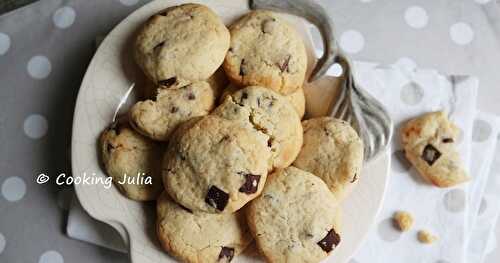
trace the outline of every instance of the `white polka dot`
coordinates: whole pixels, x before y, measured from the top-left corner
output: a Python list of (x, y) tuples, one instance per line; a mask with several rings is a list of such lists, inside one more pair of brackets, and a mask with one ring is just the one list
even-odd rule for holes
[(443, 199), (444, 205), (446, 209), (447, 210), (454, 213), (463, 211), (465, 207), (466, 197), (465, 191), (461, 189), (454, 189), (449, 191), (445, 194)]
[(490, 2), (492, 0), (475, 0), (476, 3), (481, 4), (485, 4)]
[(29, 60), (29, 61), (27, 65), (27, 69), (30, 76), (36, 79), (42, 79), (47, 78), (51, 71), (51, 64), (48, 58), (44, 56), (38, 55), (33, 57)]
[(478, 142), (482, 142), (487, 140), (490, 136), (492, 132), (492, 128), (490, 124), (489, 123), (485, 121), (480, 119), (475, 119), (473, 125), (473, 130), (472, 137), (473, 141)]
[(400, 68), (404, 69), (408, 71), (412, 71), (416, 69), (417, 65), (415, 61), (410, 58), (406, 57), (402, 57), (395, 62), (394, 65)]
[(364, 45), (364, 38), (360, 32), (353, 30), (349, 30), (342, 33), (340, 40), (340, 45), (343, 50), (349, 53), (357, 53), (361, 51), (363, 49)]
[(70, 27), (74, 22), (75, 21), (76, 13), (74, 9), (70, 7), (66, 6), (60, 8), (55, 11), (52, 18), (55, 25), (57, 27), (62, 29)]
[(7, 34), (0, 32), (0, 55), (3, 55), (9, 50), (11, 42), (10, 38)]
[(64, 263), (64, 260), (62, 256), (59, 252), (51, 250), (43, 253), (40, 257), (38, 263)]
[(340, 77), (342, 75), (343, 71), (343, 69), (341, 65), (337, 63), (335, 63), (328, 69), (327, 74), (328, 75), (336, 77)]
[(427, 25), (428, 21), (428, 16), (426, 10), (421, 7), (417, 6), (412, 6), (408, 8), (407, 8), (404, 15), (404, 18), (406, 22), (410, 27), (418, 29), (424, 28)]
[(48, 129), (48, 122), (44, 116), (37, 114), (32, 114), (25, 119), (23, 127), (25, 133), (29, 138), (36, 139), (42, 138), (47, 133)]
[(471, 27), (471, 26), (465, 23), (461, 22), (455, 24), (450, 27), (450, 36), (453, 41), (454, 42), (459, 45), (465, 45), (470, 43), (474, 38), (474, 32)]
[(6, 245), (6, 241), (5, 238), (1, 232), (0, 235), (0, 255), (4, 250)]
[(19, 177), (14, 176), (8, 178), (3, 182), (1, 190), (3, 197), (9, 201), (13, 202), (21, 200), (24, 196), (26, 192), (26, 185), (23, 180)]
[(394, 226), (393, 220), (392, 218), (388, 218), (382, 221), (381, 221), (378, 227), (378, 236), (383, 240), (389, 242), (393, 242), (399, 239), (401, 235), (401, 232), (397, 230)]
[(138, 0), (120, 0), (120, 2), (124, 5), (128, 6), (132, 6), (138, 3)]

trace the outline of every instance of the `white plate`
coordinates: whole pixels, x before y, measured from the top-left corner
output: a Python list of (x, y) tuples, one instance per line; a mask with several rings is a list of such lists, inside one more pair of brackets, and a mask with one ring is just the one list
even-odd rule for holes
[[(88, 68), (79, 92), (74, 116), (72, 146), (72, 168), (75, 179), (83, 176), (99, 178), (105, 175), (99, 164), (97, 152), (97, 140), (101, 131), (109, 125), (117, 109), (124, 112), (136, 99), (135, 89), (129, 89), (143, 78), (132, 59), (130, 44), (135, 31), (149, 16), (169, 6), (180, 4), (187, 1), (157, 0), (142, 7), (123, 20), (104, 40), (97, 51)], [(155, 219), (154, 204), (148, 204), (131, 201), (123, 196), (113, 187), (106, 189), (104, 184), (75, 184), (76, 193), (84, 209), (94, 218), (107, 223), (116, 228), (129, 246), (131, 260), (136, 263), (173, 262), (176, 261), (161, 250), (156, 239), (154, 228)], [(389, 159), (387, 154), (382, 154), (379, 158), (365, 165), (358, 187), (343, 204), (343, 234), (341, 244), (325, 262), (345, 263), (359, 246), (372, 225), (381, 205), (388, 177)], [(204, 0), (202, 1), (191, 1), (204, 4), (210, 7), (221, 16), (226, 24), (230, 24), (235, 19), (248, 11), (247, 0)], [(310, 61), (309, 71), (315, 60), (311, 38), (305, 21), (294, 16), (282, 15), (286, 19), (292, 23), (303, 36), (307, 47)], [(330, 90), (336, 81), (332, 79), (320, 81), (321, 85), (314, 87), (315, 92), (306, 93), (309, 105), (317, 105), (313, 101), (324, 101), (324, 96), (318, 90)], [(243, 255), (235, 258), (233, 262), (260, 262), (263, 260), (256, 254), (255, 248), (251, 247)]]

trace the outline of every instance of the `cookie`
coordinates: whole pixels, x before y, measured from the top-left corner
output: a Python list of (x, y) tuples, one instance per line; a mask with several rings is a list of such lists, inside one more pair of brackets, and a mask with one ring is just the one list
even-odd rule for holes
[(183, 262), (195, 263), (216, 262), (229, 262), (246, 248), (253, 239), (248, 229), (243, 211), (241, 211), (231, 214), (220, 214), (198, 213), (193, 212), (173, 202), (167, 194), (163, 192), (157, 201), (157, 235), (161, 245), (167, 252)]
[(339, 214), (339, 209), (337, 201), (324, 182), (317, 176), (294, 167), (289, 167), (285, 169), (279, 169), (270, 175), (261, 195), (249, 204), (247, 211), (247, 220), (258, 247), (268, 262), (308, 262), (312, 263), (319, 262), (328, 256), (341, 242), (341, 236)]
[[(110, 127), (103, 131), (100, 137), (100, 150), (101, 156), (107, 175), (111, 177), (114, 183), (121, 193), (131, 199), (141, 201), (155, 200), (163, 189), (161, 174), (161, 159), (158, 158), (163, 152), (162, 146), (136, 132), (129, 126), (127, 121), (122, 120), (113, 123)], [(146, 180), (147, 176), (151, 179)]]
[(286, 95), (292, 93), (302, 87), (305, 77), (307, 65), (307, 57), (305, 47), (299, 34), (289, 25), (274, 13), (267, 11), (260, 10), (250, 12), (231, 25), (230, 29), (231, 37), (231, 43), (223, 65), (226, 73), (231, 82), (243, 87), (253, 85), (264, 86)]
[(438, 187), (450, 187), (470, 180), (461, 162), (460, 157), (455, 145), (459, 134), (459, 129), (452, 123), (448, 119), (444, 112), (432, 112), (413, 119), (404, 124), (401, 130), (401, 138), (406, 157), (418, 171), (420, 175)]
[(303, 121), (304, 133), (304, 142), (301, 150), (293, 165), (299, 168), (312, 173), (321, 178), (326, 183), (337, 199), (341, 200), (352, 190), (357, 183), (360, 177), (363, 160), (363, 144), (357, 133), (347, 122), (329, 117), (321, 117)]
[(161, 85), (179, 79), (186, 80), (192, 82), (208, 79), (222, 63), (229, 47), (230, 39), (230, 34), (220, 18), (211, 10), (207, 7), (199, 4), (184, 4), (177, 6), (171, 7), (150, 17), (138, 33), (135, 43), (135, 60), (145, 73), (153, 82)]
[(176, 132), (171, 141), (164, 159), (162, 171), (165, 187), (172, 198), (180, 204), (191, 210), (213, 213), (219, 213), (223, 212), (232, 213), (260, 194), (266, 180), (271, 160), (271, 149), (267, 146), (268, 136), (245, 126), (238, 122), (228, 120), (211, 115), (207, 115), (195, 123), (191, 123), (189, 127), (182, 127), (183, 132)]
[(408, 231), (413, 225), (414, 221), (412, 216), (410, 213), (403, 211), (399, 211), (395, 213), (393, 217), (394, 222), (398, 228), (400, 230), (404, 232)]
[(295, 159), (299, 152), (302, 145), (303, 136), (303, 132), (299, 117), (290, 102), (283, 96), (267, 88), (256, 86), (251, 86), (239, 90), (226, 98), (222, 104), (214, 110), (212, 114), (230, 120), (242, 122), (249, 127), (269, 136), (268, 144), (272, 151), (273, 157), (273, 167), (278, 168), (284, 168), (289, 166)]
[[(285, 97), (290, 103), (292, 105), (299, 116), (300, 119), (302, 119), (305, 113), (305, 96), (304, 89), (301, 87), (294, 92), (290, 94), (285, 96)], [(239, 88), (232, 84), (229, 84), (223, 91), (221, 96), (220, 97), (221, 102), (223, 102), (227, 96), (239, 90)]]
[(181, 123), (194, 117), (203, 116), (209, 113), (214, 107), (216, 98), (213, 90), (207, 82), (202, 81), (191, 84), (177, 83), (167, 86), (159, 86), (155, 100), (138, 101), (130, 110), (130, 122), (133, 127), (142, 134), (159, 141), (167, 141), (170, 135), (177, 127)]

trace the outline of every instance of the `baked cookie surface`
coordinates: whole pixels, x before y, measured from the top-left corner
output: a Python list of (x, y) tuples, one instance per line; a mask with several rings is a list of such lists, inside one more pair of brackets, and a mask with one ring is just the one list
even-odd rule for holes
[(353, 188), (359, 179), (363, 162), (363, 144), (356, 132), (347, 122), (329, 117), (321, 117), (307, 120), (302, 122), (304, 129), (304, 142), (301, 150), (293, 165), (296, 167), (314, 174), (322, 179), (326, 183), (337, 199), (342, 200)]
[(245, 126), (238, 122), (228, 120), (214, 116), (208, 115), (188, 127), (181, 125), (181, 132), (175, 133), (165, 156), (162, 174), (165, 186), (171, 197), (180, 204), (194, 211), (202, 211), (212, 213), (226, 212), (230, 213), (239, 209), (245, 204), (260, 194), (266, 180), (271, 158), (271, 149), (267, 146), (268, 136)]
[(138, 33), (135, 43), (135, 60), (149, 78), (155, 83), (160, 84), (177, 79), (186, 80), (192, 82), (208, 79), (222, 63), (229, 47), (230, 35), (228, 30), (218, 16), (207, 7), (199, 4), (185, 4), (168, 8), (161, 12), (150, 17)]
[(404, 124), (401, 130), (401, 138), (407, 159), (413, 164), (418, 171), (420, 175), (438, 187), (450, 187), (464, 182), (470, 179), (465, 170), (462, 164), (455, 145), (459, 134), (459, 129), (449, 120), (444, 112), (431, 112), (411, 120)]
[(138, 101), (130, 110), (130, 123), (136, 130), (152, 139), (160, 141), (167, 141), (172, 132), (176, 129), (178, 125), (192, 118), (206, 115), (214, 108), (216, 98), (213, 90), (207, 82), (201, 81), (190, 84), (180, 83), (175, 83), (170, 86), (159, 86), (155, 100)]
[[(301, 87), (294, 92), (288, 95), (285, 95), (285, 97), (290, 103), (292, 105), (299, 116), (300, 120), (304, 117), (305, 111), (305, 96), (304, 89)], [(224, 88), (222, 94), (220, 97), (220, 101), (223, 102), (227, 96), (228, 96), (234, 93), (240, 89), (241, 88), (239, 88), (233, 84), (229, 84), (225, 89)]]
[(307, 66), (307, 57), (305, 47), (301, 38), (295, 30), (273, 12), (259, 10), (248, 13), (230, 26), (231, 42), (229, 50), (224, 61), (223, 66), (230, 81), (240, 86), (258, 85), (267, 87), (283, 94), (291, 94), (303, 85)]
[(319, 262), (337, 247), (341, 241), (339, 209), (336, 199), (321, 179), (314, 175), (294, 167), (283, 168), (270, 175), (261, 195), (249, 204), (247, 211), (247, 220), (250, 228), (257, 242), (258, 247), (268, 262)]
[[(111, 177), (116, 187), (126, 196), (131, 199), (141, 201), (155, 200), (162, 190), (163, 186), (161, 176), (161, 159), (157, 158), (163, 153), (163, 147), (160, 145), (138, 133), (129, 126), (127, 120), (121, 120), (114, 123), (108, 128), (102, 132), (99, 140), (100, 144), (100, 153), (107, 175)], [(137, 180), (133, 183), (127, 183), (129, 182), (125, 175), (129, 178), (136, 178)], [(151, 184), (145, 181), (147, 176), (151, 177)], [(123, 185), (118, 182), (125, 182)]]
[(223, 103), (213, 111), (213, 114), (232, 121), (237, 121), (243, 123), (249, 127), (269, 136), (268, 144), (272, 151), (273, 163), (273, 168), (284, 168), (289, 166), (295, 159), (299, 152), (302, 145), (303, 135), (303, 131), (299, 116), (289, 101), (283, 96), (274, 91), (263, 87), (255, 86), (251, 86), (239, 90), (232, 94), (227, 96)]
[(162, 193), (157, 201), (157, 235), (163, 249), (183, 262), (195, 263), (222, 262), (229, 262), (235, 257), (243, 251), (252, 240), (245, 218), (243, 211), (239, 211), (231, 214), (221, 214), (195, 213), (173, 202), (166, 193)]

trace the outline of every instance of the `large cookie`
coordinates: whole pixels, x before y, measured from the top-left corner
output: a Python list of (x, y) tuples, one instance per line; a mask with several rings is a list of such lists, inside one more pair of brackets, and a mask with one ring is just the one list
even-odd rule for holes
[[(305, 113), (305, 96), (304, 89), (301, 87), (294, 92), (290, 94), (285, 96), (285, 97), (290, 103), (294, 108), (299, 116), (300, 119), (302, 119)], [(223, 91), (221, 96), (220, 97), (221, 102), (223, 102), (227, 96), (228, 96), (239, 90), (240, 89), (233, 84), (229, 84)]]
[(231, 214), (227, 213), (223, 214), (197, 213), (191, 211), (173, 202), (167, 194), (163, 192), (160, 196), (157, 202), (157, 235), (162, 247), (168, 252), (183, 262), (195, 263), (218, 262), (229, 262), (236, 256), (242, 252), (252, 240), (244, 215), (243, 211), (239, 211)]
[(459, 133), (459, 129), (452, 123), (448, 119), (444, 112), (431, 112), (423, 115), (407, 122), (401, 129), (401, 138), (407, 159), (412, 163), (421, 175), (433, 184), (439, 187), (450, 187), (469, 180), (470, 179), (463, 166), (455, 146)]
[(301, 150), (293, 165), (301, 169), (314, 174), (319, 177), (326, 183), (337, 199), (341, 200), (348, 194), (357, 183), (360, 176), (361, 169), (363, 162), (363, 144), (357, 133), (347, 122), (329, 117), (321, 117), (307, 120), (302, 122), (304, 130), (304, 142)]
[(294, 167), (289, 167), (285, 169), (281, 169), (270, 175), (262, 193), (259, 197), (252, 201), (247, 210), (247, 220), (250, 228), (257, 242), (258, 247), (268, 262), (307, 262), (314, 263), (319, 262), (338, 246), (341, 241), (341, 233), (339, 223), (339, 209), (337, 201), (324, 182), (317, 176)]
[(222, 63), (229, 46), (230, 36), (229, 32), (219, 17), (207, 7), (199, 4), (185, 4), (171, 7), (151, 17), (140, 30), (135, 41), (135, 60), (149, 78), (157, 84), (169, 83), (176, 79), (186, 80), (191, 82), (208, 79)]
[[(112, 179), (117, 188), (127, 197), (139, 201), (155, 200), (162, 190), (163, 186), (161, 176), (161, 159), (157, 157), (162, 155), (162, 146), (147, 138), (139, 134), (130, 127), (127, 121), (120, 120), (120, 121), (113, 123), (110, 127), (103, 131), (100, 137), (100, 150), (102, 161), (107, 173)], [(150, 177), (151, 182), (146, 181), (146, 177)], [(135, 181), (128, 181), (128, 179), (135, 179)]]
[(295, 30), (273, 12), (259, 10), (251, 12), (247, 14), (230, 26), (231, 38), (231, 42), (229, 50), (224, 61), (223, 66), (231, 82), (235, 83), (239, 86), (245, 86), (256, 85), (268, 87), (283, 94), (288, 94), (292, 93), (302, 86), (304, 81), (307, 64), (307, 57), (305, 47), (301, 38)]
[(230, 213), (239, 209), (245, 204), (260, 194), (266, 180), (271, 160), (271, 149), (267, 146), (268, 136), (245, 126), (238, 122), (228, 120), (211, 115), (207, 115), (195, 123), (191, 122), (187, 127), (183, 125), (180, 132), (175, 132), (164, 159), (163, 178), (166, 189), (173, 199), (182, 205), (194, 211), (201, 211), (213, 213), (226, 212)]
[(155, 140), (162, 141), (167, 141), (172, 132), (176, 129), (178, 125), (192, 118), (208, 114), (214, 107), (216, 98), (213, 90), (207, 82), (202, 81), (191, 84), (186, 84), (176, 83), (169, 86), (159, 86), (155, 100), (138, 101), (130, 110), (130, 123), (139, 132)]
[(223, 103), (214, 110), (212, 114), (231, 120), (240, 122), (269, 136), (268, 144), (272, 151), (273, 157), (273, 167), (278, 168), (284, 168), (290, 165), (294, 161), (298, 154), (302, 145), (303, 135), (303, 131), (300, 119), (294, 108), (286, 98), (276, 92), (266, 88), (257, 86), (251, 86), (240, 90), (226, 97)]

